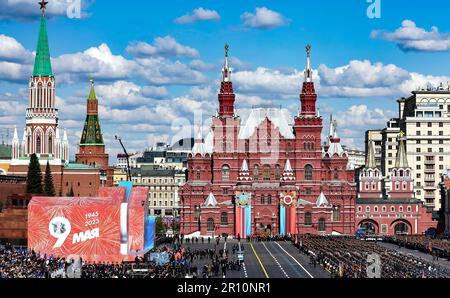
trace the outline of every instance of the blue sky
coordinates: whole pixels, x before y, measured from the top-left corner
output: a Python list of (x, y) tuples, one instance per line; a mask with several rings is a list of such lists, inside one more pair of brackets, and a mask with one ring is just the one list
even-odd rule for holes
[[(85, 115), (85, 100), (89, 87), (88, 77), (94, 76), (101, 105), (101, 120), (109, 152), (114, 155), (120, 150), (114, 139), (115, 132), (122, 135), (131, 151), (142, 150), (160, 140), (171, 141), (176, 136), (186, 135), (171, 126), (180, 118), (192, 121), (194, 111), (202, 110), (206, 121), (217, 107), (217, 92), (224, 44), (229, 42), (235, 89), (238, 94), (237, 107), (244, 109), (261, 104), (281, 105), (295, 112), (299, 107), (298, 92), (301, 87), (305, 58), (304, 45), (313, 44), (312, 60), (319, 97), (319, 105), (325, 118), (332, 111), (339, 123), (339, 131), (344, 143), (351, 147), (362, 149), (364, 130), (383, 127), (388, 119), (396, 116), (396, 98), (406, 96), (417, 87), (449, 81), (450, 51), (450, 26), (446, 13), (450, 8), (450, 3), (438, 1), (381, 0), (381, 19), (369, 19), (366, 12), (369, 5), (365, 0), (334, 1), (330, 0), (308, 1), (203, 0), (131, 1), (82, 1), (82, 18), (69, 19), (66, 14), (68, 0), (49, 0), (47, 25), (54, 70), (58, 85), (57, 95), (61, 126), (69, 128), (72, 156), (76, 151)], [(23, 127), (27, 100), (26, 91), (39, 28), (39, 8), (35, 0), (0, 0), (0, 128), (3, 135), (5, 128)]]

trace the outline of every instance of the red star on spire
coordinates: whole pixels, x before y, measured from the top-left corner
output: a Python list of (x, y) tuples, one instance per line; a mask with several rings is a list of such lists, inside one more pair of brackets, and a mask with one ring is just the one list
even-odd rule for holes
[(46, 7), (48, 3), (47, 1), (43, 0), (42, 1), (37, 3), (40, 5), (40, 10), (41, 8), (42, 13), (45, 13)]

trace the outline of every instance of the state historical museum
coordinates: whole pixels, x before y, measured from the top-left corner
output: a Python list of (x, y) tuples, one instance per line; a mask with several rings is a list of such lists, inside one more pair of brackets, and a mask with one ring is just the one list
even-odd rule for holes
[(253, 108), (245, 123), (235, 112), (235, 98), (228, 59), (228, 46), (226, 46), (226, 56), (219, 96), (219, 110), (212, 120), (211, 130), (205, 138), (198, 132), (192, 152), (188, 159), (188, 182), (181, 188), (180, 195), (182, 204), (181, 217), (181, 233), (187, 235), (200, 232), (201, 235), (215, 236), (225, 234), (244, 237), (262, 233), (283, 234), (353, 234), (355, 230), (355, 207), (357, 188), (354, 169), (349, 167), (348, 155), (341, 145), (336, 129), (336, 122), (331, 121), (326, 143), (322, 144), (323, 119), (316, 108), (317, 96), (314, 85), (310, 63), (310, 54), (311, 46), (307, 46), (307, 62), (302, 90), (299, 96), (301, 106), (297, 115), (292, 121), (288, 112), (280, 108)]

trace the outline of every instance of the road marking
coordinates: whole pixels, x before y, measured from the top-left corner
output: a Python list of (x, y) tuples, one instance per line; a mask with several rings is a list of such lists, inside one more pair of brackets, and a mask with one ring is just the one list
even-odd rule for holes
[(304, 266), (300, 265), (302, 264), (298, 262), (297, 259), (296, 259), (283, 248), (279, 243), (275, 242), (275, 244), (277, 244), (287, 255), (291, 257), (294, 261), (295, 262), (312, 278), (314, 278), (313, 275), (309, 274), (311, 273), (307, 271), (304, 267)]
[(244, 274), (245, 278), (248, 278), (247, 270), (246, 269), (245, 262), (243, 262), (242, 265), (244, 272)]
[(286, 273), (284, 269), (278, 261), (276, 257), (270, 252), (264, 242), (262, 242), (262, 243), (264, 247), (270, 255), (275, 261), (276, 263), (279, 267), (283, 273), (287, 278), (290, 278), (288, 274)]
[(254, 253), (254, 254), (258, 261), (264, 273), (266, 278), (269, 278), (269, 275), (268, 275), (266, 270), (261, 261), (254, 248), (252, 243), (250, 243), (250, 245)]

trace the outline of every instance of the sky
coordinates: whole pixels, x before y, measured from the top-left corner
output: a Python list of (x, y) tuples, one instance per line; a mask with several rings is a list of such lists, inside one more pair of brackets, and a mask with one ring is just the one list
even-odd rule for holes
[[(86, 113), (86, 101), (90, 86), (89, 79), (94, 77), (100, 106), (100, 118), (107, 150), (113, 163), (121, 149), (114, 136), (119, 134), (129, 152), (142, 151), (160, 141), (171, 143), (183, 137), (193, 136), (193, 123), (201, 123), (206, 128), (218, 107), (217, 97), (224, 57), (224, 44), (230, 44), (230, 63), (233, 70), (232, 79), (237, 97), (235, 106), (244, 117), (252, 106), (273, 105), (288, 109), (293, 117), (300, 108), (299, 94), (304, 76), (306, 43), (312, 45), (311, 59), (321, 115), (327, 120), (331, 113), (338, 123), (338, 132), (343, 144), (355, 149), (364, 148), (364, 132), (368, 129), (384, 128), (389, 119), (397, 116), (397, 98), (409, 96), (415, 89), (450, 82), (450, 24), (447, 20), (448, 1), (372, 0), (318, 0), (314, 1), (290, 0), (168, 0), (164, 1), (48, 0), (47, 25), (53, 71), (56, 78), (60, 127), (68, 130), (72, 159), (77, 151)], [(12, 129), (17, 126), (20, 139), (25, 123), (28, 81), (32, 72), (39, 28), (40, 10), (36, 0), (0, 0), (0, 132), (3, 140), (10, 143)], [(329, 123), (325, 121), (325, 132)]]

